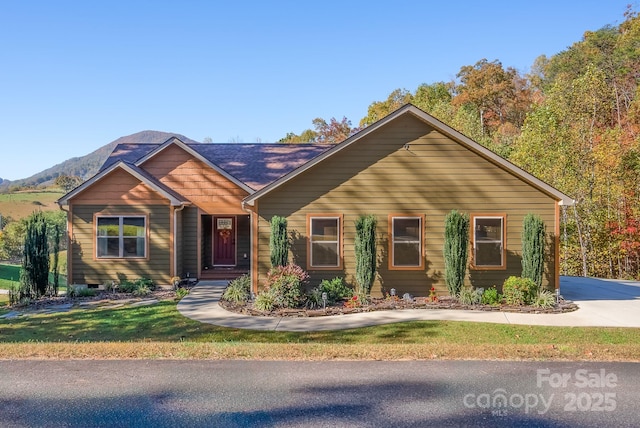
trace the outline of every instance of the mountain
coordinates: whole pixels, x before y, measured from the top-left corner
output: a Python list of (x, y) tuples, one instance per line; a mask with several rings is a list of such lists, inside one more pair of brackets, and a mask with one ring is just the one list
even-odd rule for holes
[(186, 143), (198, 143), (180, 134), (149, 130), (147, 130), (119, 138), (82, 157), (74, 157), (31, 176), (27, 178), (12, 181), (0, 179), (0, 190), (6, 190), (10, 187), (17, 186), (35, 186), (46, 183), (61, 175), (76, 176), (80, 177), (85, 180), (97, 173), (100, 167), (118, 144), (137, 143), (161, 143), (174, 136)]

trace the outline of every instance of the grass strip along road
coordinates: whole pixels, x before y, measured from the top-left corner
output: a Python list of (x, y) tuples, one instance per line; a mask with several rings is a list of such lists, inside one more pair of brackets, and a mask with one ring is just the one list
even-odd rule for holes
[(22, 316), (14, 319), (0, 319), (0, 359), (129, 359), (134, 358), (167, 359), (261, 359), (284, 360), (352, 360), (461, 359), (624, 361), (640, 361), (639, 328), (551, 327), (444, 321), (409, 322), (347, 330), (298, 333), (242, 330), (203, 324), (184, 317), (176, 310), (176, 301), (162, 301), (152, 306), (84, 309), (75, 309), (68, 312)]

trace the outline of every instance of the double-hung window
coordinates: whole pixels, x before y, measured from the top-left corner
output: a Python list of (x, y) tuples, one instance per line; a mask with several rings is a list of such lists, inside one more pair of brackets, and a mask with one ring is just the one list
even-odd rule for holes
[(145, 258), (147, 249), (147, 220), (145, 216), (100, 216), (96, 218), (97, 229), (96, 244), (97, 251), (96, 254), (98, 258)]
[(389, 224), (390, 238), (389, 236), (390, 269), (419, 269), (423, 267), (423, 230), (424, 216), (420, 215), (400, 215), (393, 214), (389, 216)]
[(308, 253), (308, 268), (313, 269), (324, 269), (341, 268), (342, 263), (341, 246), (341, 231), (342, 215), (308, 215), (307, 222), (309, 242)]
[(484, 214), (480, 215), (472, 215), (473, 261), (472, 266), (479, 269), (506, 269), (506, 264), (505, 251), (506, 247), (505, 242), (506, 218), (505, 214)]

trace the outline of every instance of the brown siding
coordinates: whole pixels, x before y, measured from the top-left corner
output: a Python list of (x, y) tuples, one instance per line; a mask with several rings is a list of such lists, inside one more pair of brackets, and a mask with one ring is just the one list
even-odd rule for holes
[(163, 203), (168, 205), (169, 201), (126, 171), (117, 168), (90, 187), (92, 188), (81, 193), (72, 199), (71, 204), (109, 204), (130, 205), (153, 204), (159, 204)]
[[(153, 279), (157, 284), (169, 284), (171, 271), (170, 247), (169, 249), (171, 220), (169, 207), (165, 205), (74, 205), (72, 217), (73, 226), (72, 239), (72, 253), (70, 257), (73, 265), (72, 277), (69, 282), (73, 284), (103, 284), (108, 281), (117, 280), (119, 275), (123, 275), (130, 279), (145, 277)], [(149, 233), (148, 254), (147, 259), (95, 259), (95, 231), (94, 214), (111, 215), (146, 215), (148, 220)]]
[(172, 145), (145, 162), (141, 167), (145, 170), (199, 207), (203, 212), (213, 214), (242, 214), (241, 201), (248, 193), (203, 162), (195, 158), (178, 146)]
[[(480, 287), (500, 286), (509, 275), (520, 275), (520, 235), (523, 217), (530, 212), (540, 215), (546, 223), (549, 237), (547, 275), (544, 283), (554, 287), (553, 242), (555, 215), (555, 200), (516, 177), (412, 117), (404, 116), (335, 154), (259, 200), (259, 281), (263, 280), (269, 265), (269, 221), (273, 215), (287, 216), (289, 232), (295, 235), (291, 256), (301, 266), (307, 266), (306, 216), (310, 213), (337, 212), (344, 214), (344, 269), (337, 271), (310, 271), (312, 284), (316, 284), (322, 279), (343, 276), (353, 284), (355, 275), (353, 250), (354, 222), (360, 214), (376, 214), (378, 221), (378, 279), (372, 291), (377, 296), (385, 289), (396, 288), (399, 294), (407, 292), (416, 295), (427, 295), (430, 287), (435, 286), (440, 293), (445, 293), (443, 253), (444, 216), (453, 209), (468, 213), (506, 213), (507, 241), (507, 269), (499, 271), (470, 271), (466, 282)], [(425, 216), (424, 236), (426, 265), (424, 270), (388, 270), (388, 216), (392, 213), (419, 213)]]

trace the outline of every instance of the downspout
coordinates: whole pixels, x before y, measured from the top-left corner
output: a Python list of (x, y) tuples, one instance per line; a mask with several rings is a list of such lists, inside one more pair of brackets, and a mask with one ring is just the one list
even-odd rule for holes
[(67, 242), (67, 284), (68, 288), (70, 285), (69, 280), (72, 279), (72, 272), (73, 270), (71, 261), (72, 255), (72, 249), (70, 233), (71, 229), (70, 230), (71, 223), (70, 214), (70, 210), (65, 210), (59, 200), (57, 202), (61, 211), (66, 212), (67, 216), (66, 225), (66, 229), (65, 233)]
[(178, 212), (182, 211), (186, 206), (186, 204), (181, 204), (179, 208), (174, 208), (174, 228), (173, 232), (174, 246), (173, 263), (174, 261), (173, 272), (173, 276), (178, 276), (177, 271), (177, 248), (178, 244), (177, 233), (178, 227), (177, 229)]
[[(257, 257), (254, 253), (254, 233), (253, 216), (254, 212), (249, 208), (247, 208), (247, 203), (243, 200), (241, 203), (241, 209), (249, 214), (250, 220), (250, 278), (252, 279), (251, 290), (250, 289), (251, 299), (255, 298), (253, 279), (254, 261), (254, 257)], [(255, 284), (255, 290), (257, 293), (257, 284)]]

